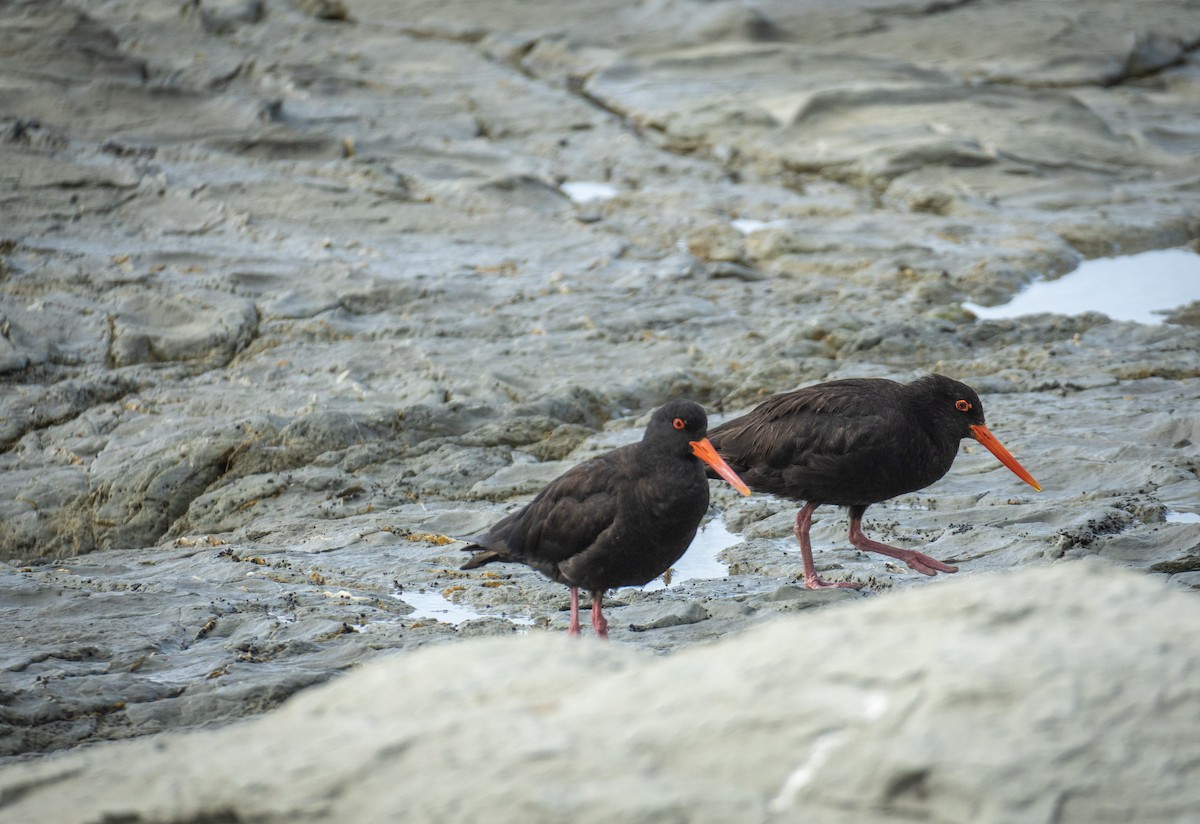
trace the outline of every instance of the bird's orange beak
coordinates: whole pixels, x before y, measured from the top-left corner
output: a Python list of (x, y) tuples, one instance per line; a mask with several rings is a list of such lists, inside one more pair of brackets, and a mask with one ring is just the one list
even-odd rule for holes
[(699, 458), (712, 467), (717, 474), (745, 496), (749, 496), (751, 491), (735, 472), (720, 456), (706, 437), (696, 441), (689, 442), (695, 456)]
[(970, 428), (975, 439), (984, 446), (1004, 465), (1020, 478), (1036, 490), (1041, 492), (1041, 487), (1036, 481), (983, 424), (972, 424)]

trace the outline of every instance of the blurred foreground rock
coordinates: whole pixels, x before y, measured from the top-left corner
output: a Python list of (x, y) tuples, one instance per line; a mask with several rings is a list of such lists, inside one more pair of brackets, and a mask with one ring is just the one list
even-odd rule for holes
[(775, 621), (759, 629), (662, 658), (591, 640), (549, 635), (473, 640), (382, 660), (293, 699), (274, 714), (225, 727), (101, 745), (10, 768), (0, 775), (0, 815), (8, 822), (325, 822), (443, 821), (556, 822), (664, 821), (1185, 822), (1200, 805), (1200, 747), (1194, 724), (1200, 713), (1200, 653), (1190, 628), (1200, 623), (1200, 602), (1138, 575), (1092, 561), (959, 581)]

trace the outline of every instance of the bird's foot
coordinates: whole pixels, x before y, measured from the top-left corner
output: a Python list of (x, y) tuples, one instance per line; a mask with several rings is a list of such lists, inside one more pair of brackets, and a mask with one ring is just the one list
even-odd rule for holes
[[(939, 572), (959, 572), (959, 567), (951, 566), (914, 549), (900, 549), (893, 547), (888, 547), (888, 552), (884, 553), (907, 564), (909, 569), (919, 572), (923, 575), (935, 575)], [(871, 552), (881, 552), (872, 547)]]
[(907, 564), (912, 570), (931, 576), (935, 575), (939, 572), (946, 573), (954, 573), (958, 571), (958, 567), (947, 564), (923, 553), (913, 550), (901, 550), (895, 557)]
[(863, 584), (852, 581), (826, 581), (814, 573), (811, 575), (805, 575), (805, 588), (814, 590), (818, 589), (833, 588), (847, 588), (857, 590), (862, 588)]
[(915, 571), (931, 576), (935, 575), (939, 572), (954, 573), (958, 571), (957, 567), (945, 563), (918, 551), (899, 548), (869, 539), (862, 533), (860, 516), (856, 518), (852, 513), (849, 538), (852, 545), (860, 550), (882, 554), (902, 561)]

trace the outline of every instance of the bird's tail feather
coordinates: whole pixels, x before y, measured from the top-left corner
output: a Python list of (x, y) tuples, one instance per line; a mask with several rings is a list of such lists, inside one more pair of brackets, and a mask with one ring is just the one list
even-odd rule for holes
[(463, 547), (463, 551), (473, 551), (477, 553), (460, 567), (461, 570), (467, 570), (477, 568), (497, 560), (501, 560), (503, 556), (498, 552), (491, 550), (487, 550), (483, 547), (475, 544)]

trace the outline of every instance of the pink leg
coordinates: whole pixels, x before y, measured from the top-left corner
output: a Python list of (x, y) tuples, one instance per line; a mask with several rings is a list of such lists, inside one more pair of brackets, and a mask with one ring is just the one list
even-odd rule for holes
[(592, 619), (592, 623), (597, 635), (601, 638), (607, 639), (608, 635), (608, 623), (602, 612), (602, 602), (603, 590), (598, 590), (592, 592), (592, 606), (591, 611)]
[(851, 581), (828, 582), (819, 577), (816, 571), (812, 553), (811, 542), (809, 534), (813, 513), (818, 505), (808, 502), (801, 508), (796, 517), (794, 532), (800, 546), (804, 571), (805, 587), (809, 589), (834, 588), (848, 588), (857, 589), (861, 588), (862, 584)]
[(861, 520), (866, 508), (855, 506), (849, 508), (849, 521), (850, 525), (849, 538), (852, 545), (861, 550), (879, 553), (901, 560), (915, 571), (932, 576), (938, 572), (951, 573), (957, 572), (959, 568), (944, 563), (918, 551), (902, 549), (874, 541), (866, 537), (861, 528)]
[(579, 601), (578, 588), (575, 586), (569, 586), (570, 596), (570, 622), (568, 630), (568, 634), (574, 636), (580, 635), (580, 626), (578, 617)]

